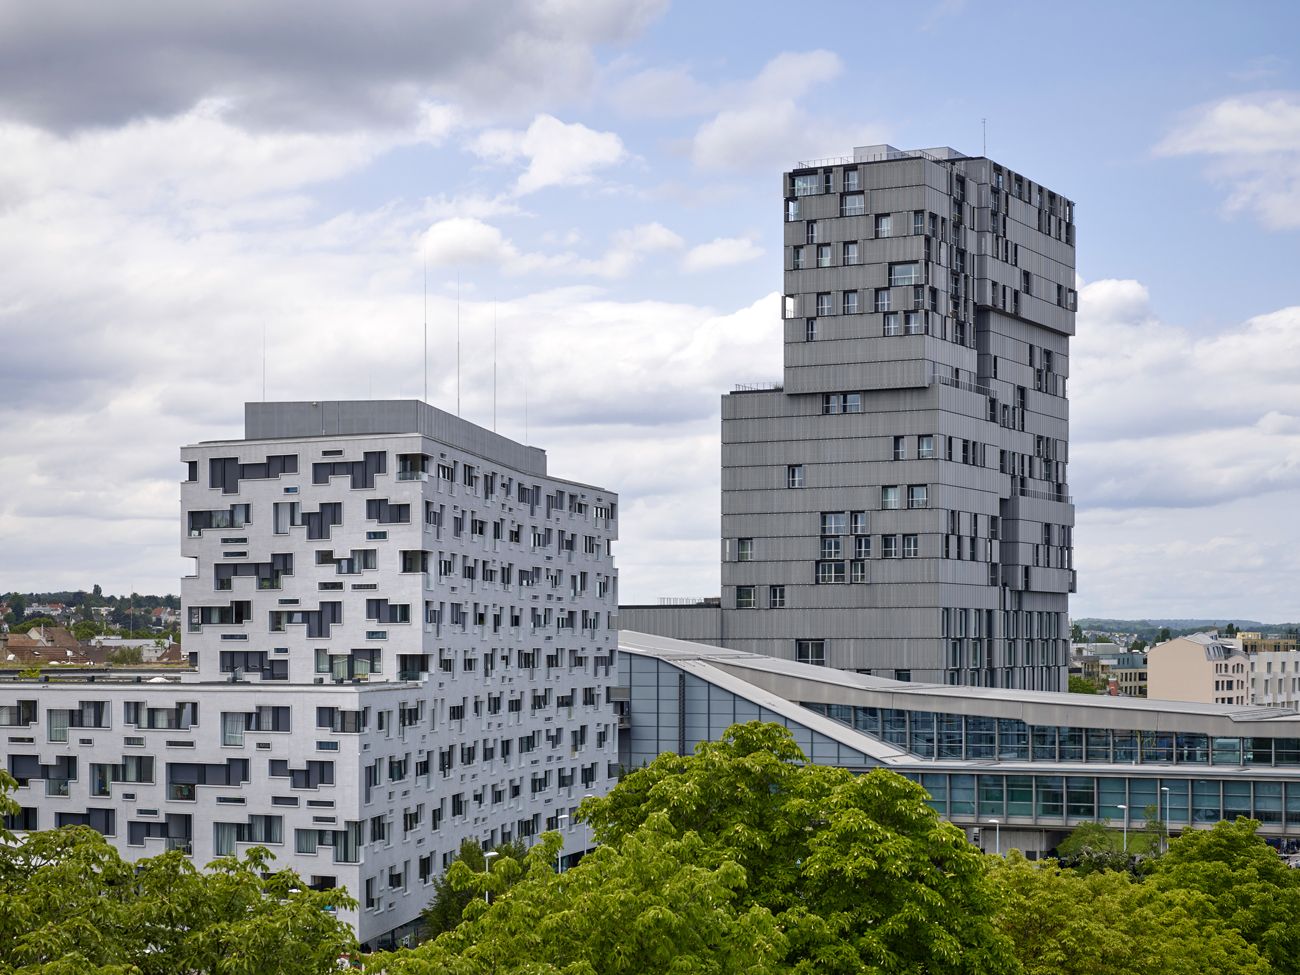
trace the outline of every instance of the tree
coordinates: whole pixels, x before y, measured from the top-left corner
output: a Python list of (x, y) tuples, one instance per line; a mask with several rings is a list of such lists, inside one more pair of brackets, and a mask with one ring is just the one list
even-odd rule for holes
[[(434, 897), (421, 915), (426, 927), (425, 935), (435, 937), (453, 929), (461, 923), (465, 907), (479, 895), (467, 885), (456, 886), (449, 880), (450, 868), (435, 882)], [(487, 859), (483, 850), (476, 841), (465, 839), (452, 863), (459, 863), (475, 873), (483, 873), (487, 868)], [(515, 841), (498, 845), (495, 850), (498, 867), (506, 858), (522, 864), (528, 850), (522, 842)], [(515, 876), (516, 871), (507, 871), (501, 875)]]
[[(271, 870), (272, 855), (264, 848), (251, 848), (243, 858), (221, 857), (201, 873), (179, 850), (129, 863), (95, 830), (80, 826), (25, 834), (20, 840), (0, 828), (0, 972), (22, 975), (74, 975), (90, 971), (106, 975), (170, 975), (179, 971), (201, 975), (319, 975), (336, 970), (338, 957), (356, 950), (350, 929), (336, 918), (336, 909), (356, 907), (345, 891), (310, 891), (293, 872)], [(0, 771), (0, 813), (18, 808), (6, 794), (15, 781)]]
[[(778, 725), (733, 725), (718, 741), (701, 743), (691, 757), (666, 754), (624, 778), (607, 797), (586, 799), (579, 814), (591, 823), (600, 846), (563, 875), (552, 869), (559, 842), (553, 835), (525, 858), (523, 878), (489, 906), (471, 902), (463, 924), (420, 948), (371, 960), (375, 970), (404, 975), (439, 972), (571, 973), (746, 972), (838, 973), (884, 971), (995, 975), (1017, 971), (1007, 942), (990, 921), (995, 909), (984, 858), (957, 828), (938, 819), (921, 787), (885, 769), (857, 775), (842, 768), (810, 765), (788, 730)], [(513, 864), (505, 862), (485, 876), (453, 864), (449, 881), (482, 892)]]
[(1057, 847), (1056, 851), (1062, 862), (1083, 874), (1106, 870), (1126, 870), (1130, 862), (1129, 854), (1123, 848), (1123, 836), (1109, 828), (1108, 821), (1080, 823)]
[(1072, 693), (1093, 694), (1098, 694), (1098, 689), (1094, 683), (1079, 675), (1069, 675), (1068, 680), (1068, 691)]
[(1144, 651), (1147, 647), (1147, 644), (1145, 640), (1141, 638), (1137, 638), (1129, 645), (1128, 650), (1135, 653)]
[(143, 663), (143, 653), (141, 648), (137, 646), (122, 646), (110, 652), (107, 657), (109, 663), (118, 666), (124, 666), (137, 665)]
[(1168, 641), (1172, 638), (1170, 629), (1167, 627), (1161, 627), (1155, 640), (1158, 643), (1163, 643)]
[(23, 622), (26, 609), (26, 601), (22, 595), (14, 593), (8, 599), (9, 608), (13, 618), (12, 622), (16, 624)]
[(1071, 642), (1076, 644), (1085, 642), (1084, 634), (1080, 625), (1076, 623), (1071, 625), (1071, 633), (1070, 638)]
[(1124, 872), (1102, 870), (1086, 874), (1062, 869), (1054, 861), (1028, 862), (1015, 850), (1004, 860), (997, 857), (991, 874), (998, 902), (994, 923), (1012, 942), (1015, 956), (1023, 975), (1178, 975), (1267, 975), (1270, 965), (1227, 922), (1215, 915), (1208, 900), (1187, 892), (1163, 891)]
[(1224, 632), (1227, 637), (1234, 637), (1238, 634), (1238, 629), (1234, 623), (1230, 622), (1226, 624)]
[(1161, 890), (1189, 893), (1206, 898), (1213, 913), (1239, 932), (1280, 973), (1300, 973), (1300, 928), (1294, 921), (1300, 914), (1300, 877), (1257, 834), (1259, 823), (1240, 816), (1235, 822), (1220, 822), (1208, 830), (1186, 830), (1170, 844), (1169, 851), (1155, 863), (1150, 882)]

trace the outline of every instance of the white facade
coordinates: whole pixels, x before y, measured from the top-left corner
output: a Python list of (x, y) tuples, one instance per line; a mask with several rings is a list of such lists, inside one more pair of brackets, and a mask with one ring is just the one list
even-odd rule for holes
[(547, 476), (544, 455), (419, 403), (249, 404), (249, 429), (261, 438), (198, 444), (181, 450), (189, 475), (182, 485), (183, 554), (194, 560), (195, 572), (183, 580), (184, 646), (198, 672), (160, 683), (123, 679), (0, 684), (0, 726), (8, 726), (7, 764), (19, 779), (20, 829), (83, 821), (102, 829), (128, 857), (147, 856), (173, 845), (189, 850), (197, 863), (259, 843), (313, 884), (346, 887), (362, 904), (351, 920), (364, 944), (403, 935), (429, 900), (432, 883), (466, 837), (489, 845), (562, 827), (578, 850), (586, 834), (570, 818), (584, 795), (607, 792), (617, 768), (617, 718), (608, 699), (614, 658), (616, 496), (608, 491)]

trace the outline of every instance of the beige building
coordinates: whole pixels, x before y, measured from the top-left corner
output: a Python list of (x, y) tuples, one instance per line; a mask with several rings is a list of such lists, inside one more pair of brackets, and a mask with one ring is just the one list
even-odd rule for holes
[(1250, 697), (1249, 703), (1260, 706), (1290, 708), (1300, 707), (1300, 653), (1293, 650), (1277, 652), (1270, 651), (1254, 653), (1249, 658)]
[(1184, 701), (1211, 704), (1243, 705), (1251, 703), (1251, 662), (1235, 640), (1222, 639), (1203, 632), (1173, 639), (1148, 650), (1148, 696), (1154, 699)]

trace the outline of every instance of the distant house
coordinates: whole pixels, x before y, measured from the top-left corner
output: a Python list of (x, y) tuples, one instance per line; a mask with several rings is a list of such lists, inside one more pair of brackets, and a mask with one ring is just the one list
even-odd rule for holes
[(124, 648), (140, 648), (142, 661), (147, 663), (159, 661), (166, 651), (172, 647), (174, 642), (170, 636), (163, 636), (153, 639), (146, 639), (126, 638), (115, 636), (97, 636), (92, 638), (91, 644), (98, 648), (102, 648), (108, 654)]
[(66, 627), (40, 625), (25, 633), (10, 633), (0, 656), (0, 663), (19, 666), (48, 665), (98, 665), (106, 662), (108, 651), (80, 643)]

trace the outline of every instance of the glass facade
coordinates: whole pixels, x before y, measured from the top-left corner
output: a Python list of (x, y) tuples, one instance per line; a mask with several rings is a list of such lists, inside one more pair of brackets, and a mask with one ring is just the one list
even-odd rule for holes
[(1021, 822), (1071, 826), (1082, 822), (1102, 820), (1135, 826), (1154, 818), (1176, 828), (1214, 823), (1243, 816), (1259, 820), (1267, 830), (1300, 830), (1300, 782), (1108, 776), (1068, 776), (1045, 774), (975, 774), (900, 770), (903, 775), (921, 785), (930, 795), (929, 804), (943, 817), (957, 821), (999, 819), (1003, 824)]
[(1017, 719), (861, 706), (804, 703), (800, 706), (844, 723), (858, 731), (890, 742), (923, 759), (1035, 761), (1059, 763), (1179, 765), (1300, 767), (1300, 738), (1248, 737), (1212, 737), (1202, 734), (1027, 724)]

